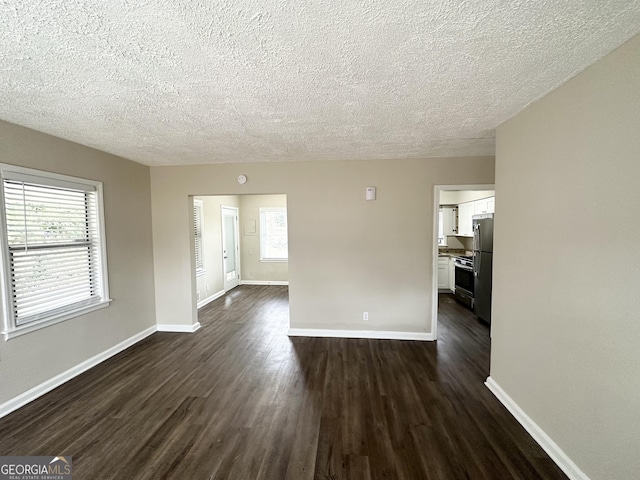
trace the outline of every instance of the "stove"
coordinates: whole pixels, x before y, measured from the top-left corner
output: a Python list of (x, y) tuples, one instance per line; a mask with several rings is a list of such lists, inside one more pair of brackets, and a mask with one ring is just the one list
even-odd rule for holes
[(457, 300), (472, 309), (474, 306), (474, 277), (473, 256), (462, 255), (464, 256), (457, 256), (454, 261), (455, 271), (455, 290), (454, 295)]
[(459, 255), (461, 256), (456, 256), (454, 262), (456, 267), (458, 266), (465, 267), (473, 269), (473, 256), (469, 255)]

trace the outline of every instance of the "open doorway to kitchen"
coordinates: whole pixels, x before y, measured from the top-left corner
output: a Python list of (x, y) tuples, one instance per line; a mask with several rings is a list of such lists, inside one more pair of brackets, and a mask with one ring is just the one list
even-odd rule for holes
[[(495, 194), (494, 185), (436, 185), (434, 193), (434, 210), (433, 215), (434, 223), (432, 325), (433, 338), (438, 339), (438, 304), (441, 297), (456, 302), (478, 315), (478, 305), (482, 306), (482, 311), (483, 321), (490, 324), (491, 294), (491, 263), (492, 257), (480, 256), (477, 241), (474, 243), (474, 229), (482, 216), (490, 217), (492, 225), (495, 208)], [(477, 286), (482, 298), (474, 294)], [(481, 258), (485, 259), (484, 265), (478, 264)], [(482, 278), (477, 277), (482, 270)]]
[(191, 223), (193, 288), (193, 297), (198, 310), (230, 292), (240, 285), (288, 285), (288, 243), (287, 198), (285, 194), (279, 195), (217, 195), (193, 196), (193, 219)]

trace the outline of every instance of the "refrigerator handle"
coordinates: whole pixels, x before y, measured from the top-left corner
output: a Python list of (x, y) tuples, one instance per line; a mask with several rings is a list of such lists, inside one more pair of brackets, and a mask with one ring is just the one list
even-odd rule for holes
[(477, 223), (473, 225), (473, 250), (474, 252), (478, 250), (477, 239)]
[(474, 227), (473, 248), (474, 251), (481, 251), (482, 249), (481, 242), (480, 227), (480, 223), (475, 223)]

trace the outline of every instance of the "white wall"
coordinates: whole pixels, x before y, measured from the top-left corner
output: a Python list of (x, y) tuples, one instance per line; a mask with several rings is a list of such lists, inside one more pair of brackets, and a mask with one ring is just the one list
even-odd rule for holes
[[(242, 281), (263, 281), (288, 282), (288, 262), (260, 262), (260, 208), (271, 207), (287, 207), (286, 195), (242, 195), (240, 199), (240, 224)], [(246, 222), (251, 222), (255, 227), (255, 232), (247, 231)]]
[(634, 244), (640, 233), (640, 37), (636, 37), (499, 127), (497, 131), (496, 193), (500, 201), (496, 203), (491, 377), (588, 477), (595, 479), (640, 479), (640, 326), (638, 295), (640, 284), (640, 251)]
[(494, 196), (496, 191), (492, 190), (471, 190), (449, 191), (440, 191), (440, 205), (455, 205)]
[[(392, 161), (356, 161), (237, 164), (180, 167), (155, 167), (151, 169), (156, 301), (159, 323), (192, 325), (196, 323), (194, 268), (190, 255), (189, 222), (190, 216), (189, 195), (224, 194), (287, 194), (289, 232), (290, 325), (295, 328), (349, 329), (429, 333), (431, 328), (432, 290), (434, 185), (453, 184), (494, 184), (494, 159), (484, 158), (398, 160)], [(378, 200), (369, 203), (364, 200), (365, 186), (378, 186)], [(246, 174), (250, 181), (240, 186), (236, 180), (238, 174)], [(369, 311), (369, 322), (362, 321), (362, 311)]]
[(11, 164), (94, 180), (103, 181), (109, 281), (110, 293), (113, 301), (109, 307), (6, 341), (0, 340), (0, 404), (5, 402), (141, 332), (155, 325), (149, 168), (127, 160), (25, 128), (0, 121), (0, 161)]

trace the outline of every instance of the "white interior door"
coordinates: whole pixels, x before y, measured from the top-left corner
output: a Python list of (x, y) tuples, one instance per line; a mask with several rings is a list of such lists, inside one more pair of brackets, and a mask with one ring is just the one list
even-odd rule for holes
[(223, 265), (224, 287), (225, 292), (230, 290), (239, 285), (240, 266), (239, 265), (239, 245), (238, 238), (239, 234), (238, 219), (238, 208), (232, 207), (222, 206), (222, 225)]

